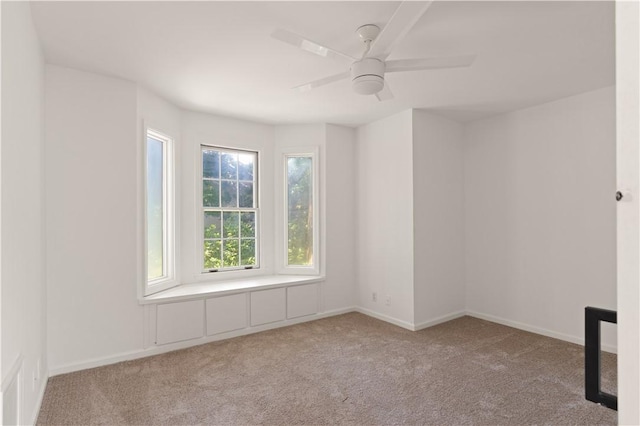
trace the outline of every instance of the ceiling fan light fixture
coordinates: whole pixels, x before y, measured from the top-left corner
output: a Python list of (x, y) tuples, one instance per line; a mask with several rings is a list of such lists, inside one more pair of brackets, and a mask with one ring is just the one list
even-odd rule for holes
[(356, 93), (364, 95), (371, 95), (375, 94), (379, 92), (383, 89), (384, 85), (384, 80), (382, 77), (374, 75), (366, 75), (357, 78), (353, 80), (352, 85), (353, 88)]
[(380, 92), (384, 86), (384, 79), (385, 63), (376, 58), (365, 58), (361, 60), (354, 62), (351, 67), (352, 87), (357, 94), (370, 95)]

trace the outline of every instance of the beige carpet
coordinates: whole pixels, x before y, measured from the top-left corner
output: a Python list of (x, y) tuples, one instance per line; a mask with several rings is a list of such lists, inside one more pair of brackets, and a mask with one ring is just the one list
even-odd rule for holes
[[(465, 317), (418, 332), (411, 332), (360, 314), (353, 313), (205, 345), (134, 361), (53, 377), (49, 381), (37, 424), (243, 424), (283, 425), (288, 424), (431, 424), (435, 425), (496, 424), (616, 424), (616, 412), (584, 400), (583, 349), (579, 346), (469, 317)], [(603, 388), (615, 390), (615, 355), (605, 354), (603, 361)]]

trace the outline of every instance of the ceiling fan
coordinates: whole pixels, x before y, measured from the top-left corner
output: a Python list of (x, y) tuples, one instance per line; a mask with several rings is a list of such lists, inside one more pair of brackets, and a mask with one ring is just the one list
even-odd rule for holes
[(365, 24), (356, 29), (356, 33), (364, 44), (364, 52), (360, 58), (356, 58), (342, 52), (327, 47), (286, 30), (278, 29), (272, 33), (272, 37), (312, 53), (322, 56), (348, 60), (351, 64), (349, 71), (347, 71), (294, 87), (296, 90), (305, 91), (351, 77), (353, 90), (357, 93), (365, 95), (375, 95), (380, 102), (394, 97), (385, 80), (385, 73), (407, 71), (413, 71), (443, 68), (469, 67), (475, 59), (475, 55), (464, 55), (448, 57), (394, 60), (386, 60), (394, 48), (406, 35), (430, 6), (433, 1), (403, 1), (396, 10), (382, 30), (375, 24)]

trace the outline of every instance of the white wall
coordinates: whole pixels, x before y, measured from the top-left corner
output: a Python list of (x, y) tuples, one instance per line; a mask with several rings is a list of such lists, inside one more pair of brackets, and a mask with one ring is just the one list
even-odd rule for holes
[[(287, 125), (275, 126), (275, 150), (277, 157), (283, 148), (292, 147), (319, 146), (320, 150), (320, 197), (321, 201), (320, 224), (320, 232), (323, 236), (320, 251), (325, 279), (321, 284), (321, 311), (335, 311), (354, 307), (355, 272), (355, 133), (353, 129), (335, 125), (311, 124), (307, 125)], [(276, 206), (283, 205), (284, 201), (281, 192), (277, 192), (275, 198)], [(276, 234), (285, 235), (282, 223), (275, 223)], [(277, 168), (282, 165), (278, 158), (274, 158)]]
[[(595, 91), (472, 123), (466, 127), (465, 155), (465, 226), (467, 310), (478, 315), (578, 342), (584, 338), (583, 322), (585, 305), (616, 310), (615, 113), (615, 94), (612, 86)], [(615, 345), (615, 333), (605, 333), (602, 343), (612, 349)]]
[(330, 311), (355, 306), (356, 276), (356, 226), (357, 222), (356, 211), (356, 169), (357, 159), (355, 154), (356, 134), (354, 129), (328, 124), (326, 128), (325, 168), (324, 172), (326, 189), (324, 202), (325, 212), (325, 237), (326, 281), (323, 285), (323, 306), (326, 311)]
[(142, 140), (147, 140), (141, 136), (144, 134), (143, 124), (151, 128), (174, 138), (179, 142), (182, 129), (182, 111), (169, 102), (163, 99), (151, 92), (138, 86), (137, 93), (138, 134)]
[[(44, 138), (44, 60), (39, 41), (32, 23), (30, 5), (25, 2), (2, 2), (2, 146), (1, 169), (2, 240), (1, 255), (1, 337), (1, 363), (4, 418), (5, 424), (34, 422), (46, 382), (46, 318), (44, 197), (43, 162)], [(12, 390), (19, 390), (21, 406), (9, 406)], [(8, 389), (9, 382), (17, 375), (20, 389)], [(42, 370), (38, 377), (38, 363)]]
[[(413, 222), (412, 111), (408, 110), (387, 118), (368, 124), (357, 129), (357, 210), (356, 245), (357, 249), (358, 293), (357, 303), (364, 311), (412, 328), (414, 317), (413, 290)], [(377, 292), (378, 302), (372, 302), (372, 292)]]
[(425, 111), (413, 110), (413, 195), (414, 255), (414, 324), (419, 328), (450, 317), (463, 314), (465, 307), (464, 248), (464, 209), (463, 166), (463, 126), (450, 120), (436, 116)]
[(133, 83), (85, 72), (48, 65), (46, 71), (46, 154), (47, 267), (49, 362), (51, 369), (141, 348), (143, 339), (143, 311), (137, 302), (137, 238), (136, 217), (137, 205), (136, 174), (137, 90)]
[(619, 344), (618, 367), (618, 424), (633, 425), (640, 425), (640, 342), (640, 246), (640, 201), (639, 145), (640, 135), (640, 87), (638, 79), (640, 72), (640, 5), (636, 2), (616, 2), (616, 88), (617, 150), (617, 179), (618, 189), (629, 192), (618, 205), (617, 251), (618, 293), (618, 338)]

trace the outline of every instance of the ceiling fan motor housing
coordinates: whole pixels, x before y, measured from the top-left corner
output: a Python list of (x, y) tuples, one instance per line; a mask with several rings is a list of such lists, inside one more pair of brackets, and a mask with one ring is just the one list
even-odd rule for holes
[(365, 58), (361, 60), (354, 62), (351, 67), (352, 86), (355, 92), (364, 95), (369, 95), (377, 93), (383, 89), (384, 85), (384, 76), (385, 66), (384, 62), (376, 58)]

